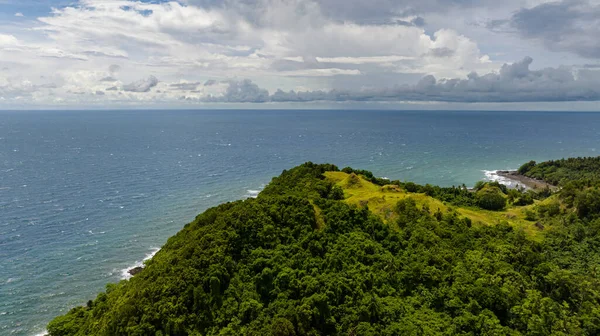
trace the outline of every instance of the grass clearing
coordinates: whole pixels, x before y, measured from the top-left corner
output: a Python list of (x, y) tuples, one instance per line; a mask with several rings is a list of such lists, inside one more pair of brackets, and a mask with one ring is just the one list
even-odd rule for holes
[(422, 193), (410, 193), (395, 185), (387, 185), (382, 187), (367, 180), (362, 176), (340, 172), (326, 172), (324, 176), (344, 190), (345, 202), (361, 207), (368, 206), (373, 213), (379, 216), (387, 223), (393, 223), (395, 216), (393, 210), (398, 201), (410, 197), (414, 199), (419, 207), (428, 207), (432, 214), (439, 210), (443, 213), (447, 213), (452, 210), (456, 210), (460, 215), (470, 218), (474, 225), (496, 225), (504, 221), (517, 228), (523, 229), (532, 239), (542, 239), (543, 231), (536, 227), (534, 222), (525, 220), (525, 213), (527, 209), (533, 210), (534, 205), (519, 207), (512, 206), (503, 211), (491, 211), (473, 207), (458, 207), (446, 204), (439, 200)]

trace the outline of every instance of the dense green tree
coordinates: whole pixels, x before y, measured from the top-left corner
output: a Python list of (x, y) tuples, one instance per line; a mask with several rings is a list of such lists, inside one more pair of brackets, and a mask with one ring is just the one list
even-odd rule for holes
[(488, 210), (492, 210), (496, 211), (504, 209), (506, 206), (506, 199), (504, 195), (500, 189), (494, 186), (487, 186), (477, 192), (476, 195), (477, 204), (482, 208)]
[(580, 191), (577, 195), (574, 202), (577, 212), (580, 217), (590, 217), (597, 216), (600, 212), (600, 188), (595, 187)]
[[(563, 189), (558, 196), (535, 206), (540, 223), (549, 228), (541, 239), (531, 239), (526, 233), (503, 222), (493, 225), (477, 225), (453, 211), (432, 213), (409, 196), (396, 204), (391, 222), (385, 223), (366, 208), (353, 206), (343, 201), (343, 191), (324, 178), (323, 173), (337, 170), (336, 166), (307, 163), (283, 173), (272, 181), (257, 198), (223, 204), (205, 211), (169, 240), (141, 272), (129, 280), (110, 285), (97, 298), (54, 319), (47, 328), (51, 336), (93, 335), (417, 335), (600, 335), (600, 223), (599, 190), (580, 180)], [(505, 207), (507, 197), (518, 203), (526, 194), (503, 189), (492, 183), (483, 183), (475, 194), (461, 188), (426, 187), (434, 197), (451, 202), (496, 208)], [(394, 181), (388, 182), (423, 193), (425, 187)], [(345, 168), (348, 173), (369, 177), (378, 183), (385, 183), (366, 172)]]
[(519, 169), (519, 173), (534, 178), (542, 180), (555, 185), (563, 185), (570, 182), (576, 181), (580, 181), (588, 185), (598, 185), (600, 182), (600, 157), (583, 157), (581, 158), (573, 158), (549, 161), (537, 164), (533, 161), (524, 165)]
[(534, 161), (533, 160), (526, 163), (524, 164), (518, 169), (518, 173), (521, 174), (525, 174), (532, 170), (536, 165), (536, 161)]

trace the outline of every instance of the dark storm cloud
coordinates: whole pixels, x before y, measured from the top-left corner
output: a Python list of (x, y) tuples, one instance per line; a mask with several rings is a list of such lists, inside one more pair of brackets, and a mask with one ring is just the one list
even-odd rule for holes
[(530, 8), (518, 10), (509, 20), (498, 20), (490, 22), (489, 27), (494, 30), (514, 31), (524, 38), (539, 40), (550, 50), (571, 52), (586, 58), (600, 58), (600, 19), (600, 6), (594, 5), (587, 1), (574, 0), (572, 1), (565, 1), (546, 3)]
[(527, 57), (521, 61), (511, 64), (506, 64), (496, 73), (489, 73), (481, 76), (475, 73), (469, 74), (466, 79), (451, 79), (437, 80), (433, 75), (426, 76), (414, 85), (407, 85), (381, 90), (349, 91), (334, 90), (330, 91), (286, 92), (278, 90), (272, 95), (249, 80), (231, 82), (226, 94), (221, 97), (212, 97), (206, 100), (212, 102), (260, 103), (269, 102), (349, 101), (426, 101), (449, 102), (547, 102), (570, 101), (600, 101), (600, 71), (581, 70), (576, 78), (571, 68), (565, 67), (530, 70), (529, 67), (533, 60)]

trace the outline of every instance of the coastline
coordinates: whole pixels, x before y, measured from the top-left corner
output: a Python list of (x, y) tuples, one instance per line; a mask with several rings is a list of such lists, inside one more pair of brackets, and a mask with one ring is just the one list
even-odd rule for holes
[(152, 247), (150, 253), (146, 254), (143, 260), (135, 262), (134, 264), (120, 270), (121, 277), (119, 278), (122, 280), (128, 280), (130, 279), (136, 274), (144, 268), (144, 262), (148, 260), (152, 259), (153, 256), (160, 251), (160, 248), (154, 247)]
[(553, 191), (559, 190), (557, 186), (550, 184), (544, 181), (528, 177), (524, 175), (519, 174), (516, 170), (499, 170), (495, 172), (499, 176), (512, 181), (513, 182), (528, 189), (537, 190), (541, 190), (547, 188)]

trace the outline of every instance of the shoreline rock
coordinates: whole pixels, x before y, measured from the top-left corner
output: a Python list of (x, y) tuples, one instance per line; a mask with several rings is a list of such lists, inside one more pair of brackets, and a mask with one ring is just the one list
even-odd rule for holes
[(143, 267), (134, 267), (136, 268), (129, 269), (128, 272), (131, 276), (134, 276), (140, 273), (143, 269)]
[(547, 188), (553, 191), (557, 190), (559, 188), (542, 180), (535, 179), (520, 174), (516, 171), (498, 170), (496, 175), (515, 181), (524, 186), (533, 190), (541, 190)]

